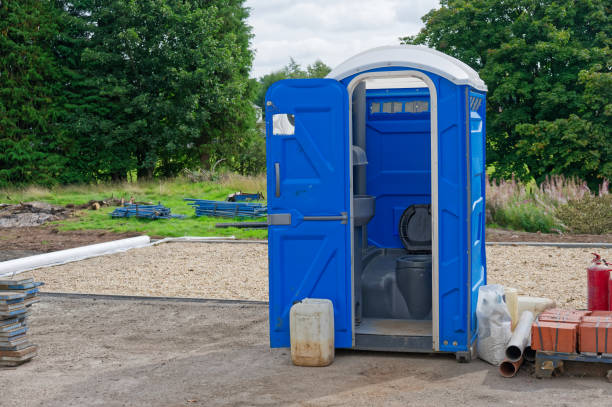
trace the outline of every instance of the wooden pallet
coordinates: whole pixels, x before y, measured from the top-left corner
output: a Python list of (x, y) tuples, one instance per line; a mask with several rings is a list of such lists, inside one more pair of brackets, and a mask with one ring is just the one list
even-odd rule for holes
[(569, 353), (542, 351), (537, 351), (535, 361), (535, 376), (539, 378), (552, 377), (554, 373), (563, 373), (565, 363), (571, 363), (580, 362), (604, 364), (609, 364), (612, 371), (612, 355), (602, 355), (574, 353)]

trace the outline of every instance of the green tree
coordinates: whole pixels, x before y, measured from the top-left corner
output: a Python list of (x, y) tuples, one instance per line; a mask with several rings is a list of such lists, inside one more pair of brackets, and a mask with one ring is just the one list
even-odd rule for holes
[(265, 111), (264, 106), (266, 93), (270, 85), (280, 80), (287, 79), (314, 78), (324, 78), (332, 69), (320, 60), (316, 60), (313, 64), (308, 65), (305, 70), (291, 57), (289, 63), (281, 69), (265, 75), (258, 80), (258, 88), (255, 95), (254, 103)]
[(78, 63), (79, 78), (71, 84), (74, 95), (81, 98), (81, 102), (75, 101), (69, 127), (78, 141), (80, 151), (91, 157), (91, 168), (100, 178), (121, 179), (132, 169), (137, 169), (139, 178), (157, 175), (172, 176), (187, 166), (196, 166), (202, 161), (206, 166), (212, 154), (234, 149), (254, 126), (254, 115), (248, 102), (250, 94), (248, 78), (253, 53), (249, 50), (250, 29), (245, 23), (248, 13), (241, 0), (192, 1), (182, 2), (167, 0), (124, 0), (118, 1), (78, 0), (63, 3), (63, 7), (88, 29), (77, 39), (82, 49)]
[(61, 88), (64, 77), (63, 68), (56, 63), (53, 53), (53, 43), (59, 32), (58, 13), (51, 2), (44, 0), (3, 0), (0, 4), (0, 187), (12, 184), (35, 183), (52, 184), (59, 177), (67, 161), (64, 152), (67, 143), (60, 127), (56, 125), (57, 119), (62, 115), (61, 102), (62, 93)]
[(592, 187), (603, 179), (612, 177), (610, 137), (612, 106), (609, 84), (612, 73), (610, 4), (602, 0), (587, 0), (576, 2), (569, 0), (441, 0), (439, 9), (433, 10), (424, 16), (425, 27), (415, 36), (402, 38), (402, 43), (425, 44), (460, 59), (475, 68), (488, 86), (487, 121), (488, 162), (494, 166), (494, 177), (508, 177), (513, 173), (524, 179), (533, 177), (539, 182), (548, 174), (575, 175), (587, 180)]

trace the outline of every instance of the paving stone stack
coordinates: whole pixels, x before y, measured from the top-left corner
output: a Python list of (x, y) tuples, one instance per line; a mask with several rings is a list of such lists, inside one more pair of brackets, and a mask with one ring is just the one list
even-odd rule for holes
[(37, 354), (38, 346), (30, 343), (27, 333), (28, 329), (28, 316), (31, 305), (39, 301), (38, 293), (39, 288), (43, 283), (35, 281), (31, 278), (18, 280), (0, 280), (0, 366), (17, 366), (30, 360)]

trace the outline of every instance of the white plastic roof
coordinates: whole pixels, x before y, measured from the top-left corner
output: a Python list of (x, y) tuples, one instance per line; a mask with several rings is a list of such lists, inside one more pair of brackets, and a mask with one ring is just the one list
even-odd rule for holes
[(433, 73), (443, 77), (458, 85), (468, 85), (483, 91), (487, 90), (486, 84), (480, 78), (477, 72), (466, 64), (457, 59), (438, 51), (424, 46), (404, 45), (378, 47), (362, 52), (348, 59), (333, 69), (326, 77), (341, 80), (358, 73), (382, 67), (406, 67), (419, 69)]

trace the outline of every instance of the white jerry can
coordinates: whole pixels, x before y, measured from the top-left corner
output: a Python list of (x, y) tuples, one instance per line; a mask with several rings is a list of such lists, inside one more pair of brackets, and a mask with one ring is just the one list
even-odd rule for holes
[(307, 298), (293, 305), (290, 311), (290, 327), (291, 357), (294, 364), (300, 366), (326, 366), (331, 364), (334, 359), (334, 323), (333, 302), (327, 299), (315, 299)]

